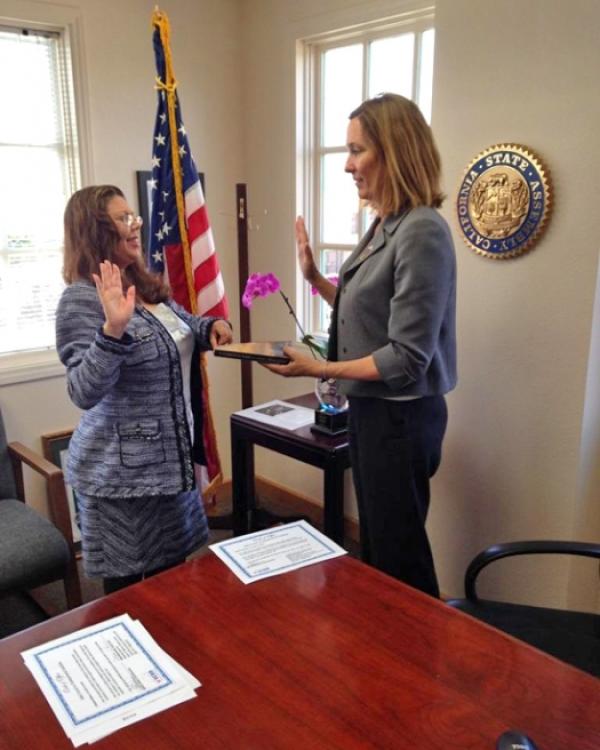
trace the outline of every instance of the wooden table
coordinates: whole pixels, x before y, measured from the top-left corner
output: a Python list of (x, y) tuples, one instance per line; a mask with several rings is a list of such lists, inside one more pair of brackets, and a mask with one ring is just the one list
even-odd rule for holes
[[(246, 533), (255, 527), (253, 516), (256, 510), (254, 468), (254, 445), (258, 445), (322, 469), (323, 473), (323, 529), (325, 534), (341, 545), (344, 539), (344, 472), (350, 465), (347, 432), (335, 437), (313, 432), (308, 426), (292, 431), (279, 428), (234, 413), (230, 419), (232, 462), (232, 498), (233, 530), (235, 535)], [(317, 408), (317, 399), (312, 393), (286, 400), (292, 403)]]
[(8, 750), (67, 750), (71, 745), (19, 655), (22, 650), (125, 612), (140, 620), (160, 645), (203, 683), (197, 698), (115, 733), (94, 745), (99, 750), (153, 750), (191, 748), (230, 750), (352, 750), (378, 748), (398, 750), (494, 750), (497, 736), (515, 726), (528, 733), (542, 750), (598, 750), (600, 746), (600, 680), (560, 662), (353, 559), (344, 557), (248, 585), (242, 584), (213, 554), (208, 555), (0, 641), (0, 748)]

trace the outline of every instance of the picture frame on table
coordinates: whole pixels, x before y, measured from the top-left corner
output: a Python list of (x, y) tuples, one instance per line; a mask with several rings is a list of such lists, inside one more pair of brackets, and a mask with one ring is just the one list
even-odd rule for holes
[[(142, 244), (145, 256), (148, 257), (149, 249), (149, 240), (150, 224), (152, 208), (152, 188), (151, 184), (152, 174), (151, 170), (138, 170), (136, 173), (139, 213), (143, 221), (141, 229)], [(205, 177), (203, 172), (198, 173), (204, 195), (206, 198)]]
[[(42, 446), (42, 451), (45, 458), (65, 472), (69, 443), (74, 429), (68, 429), (44, 434), (41, 436)], [(75, 492), (65, 480), (65, 488), (68, 504), (74, 545), (77, 557), (81, 557), (81, 533), (79, 519), (79, 512), (77, 496)]]

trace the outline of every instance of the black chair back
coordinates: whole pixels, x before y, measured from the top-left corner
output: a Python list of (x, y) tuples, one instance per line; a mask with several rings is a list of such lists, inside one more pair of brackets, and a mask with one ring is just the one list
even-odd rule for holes
[(491, 563), (504, 558), (530, 554), (540, 555), (559, 554), (600, 559), (600, 544), (589, 542), (573, 542), (553, 540), (536, 540), (493, 545), (477, 555), (468, 566), (465, 576), (465, 599), (449, 599), (448, 604), (535, 647), (595, 676), (600, 678), (600, 615), (593, 613), (556, 609), (482, 599), (477, 594), (476, 580), (480, 572)]
[(7, 499), (16, 499), (17, 495), (12, 463), (8, 451), (6, 434), (2, 415), (2, 411), (0, 407), (0, 500)]

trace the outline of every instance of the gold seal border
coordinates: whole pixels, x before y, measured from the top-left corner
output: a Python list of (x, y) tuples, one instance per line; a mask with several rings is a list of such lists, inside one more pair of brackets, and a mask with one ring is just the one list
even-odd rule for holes
[[(499, 143), (485, 149), (472, 159), (464, 171), (458, 187), (454, 213), (460, 234), (467, 247), (479, 255), (496, 260), (506, 260), (521, 256), (531, 250), (541, 237), (546, 228), (554, 206), (552, 191), (552, 183), (549, 171), (540, 157), (528, 147), (519, 144), (509, 143)], [(460, 191), (465, 179), (472, 167), (484, 157), (497, 152), (498, 151), (511, 151), (518, 154), (532, 163), (540, 176), (544, 195), (544, 212), (534, 231), (523, 244), (514, 250), (500, 253), (489, 252), (471, 243), (465, 234), (460, 223), (460, 217), (458, 211), (458, 203), (460, 196)]]

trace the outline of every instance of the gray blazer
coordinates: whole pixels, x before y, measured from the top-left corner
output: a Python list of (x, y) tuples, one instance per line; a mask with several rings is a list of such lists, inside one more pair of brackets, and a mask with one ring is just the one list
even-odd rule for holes
[[(94, 284), (78, 281), (65, 288), (59, 303), (56, 321), (56, 340), (59, 357), (67, 369), (68, 392), (74, 403), (85, 411), (70, 441), (66, 476), (70, 484), (81, 493), (93, 496), (121, 498), (178, 494), (195, 486), (191, 443), (184, 402), (182, 373), (178, 350), (173, 338), (157, 319), (142, 307), (137, 307), (122, 339), (117, 340), (102, 334), (104, 315)], [(192, 328), (198, 350), (208, 350), (211, 325), (218, 318), (193, 316), (172, 301), (169, 306)]]
[(455, 318), (456, 296), (456, 264), (453, 242), (447, 223), (435, 209), (419, 207), (400, 214), (387, 217), (382, 224), (374, 224), (342, 266), (332, 319), (330, 356), (343, 360), (357, 359), (372, 354), (383, 380), (373, 382), (350, 380), (341, 381), (342, 388), (350, 396), (384, 397), (440, 395), (453, 389), (457, 380)]

